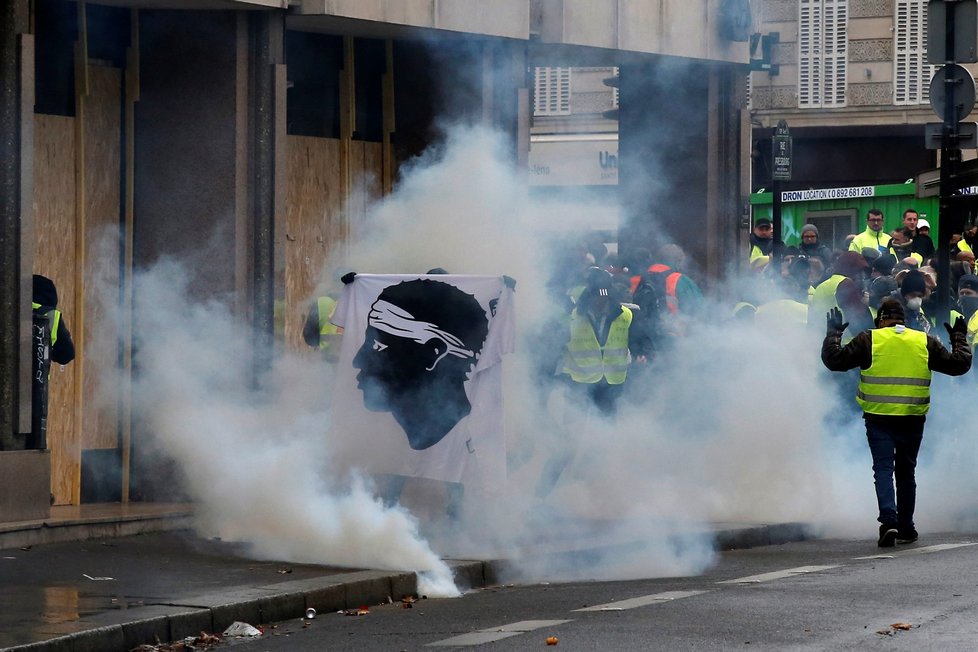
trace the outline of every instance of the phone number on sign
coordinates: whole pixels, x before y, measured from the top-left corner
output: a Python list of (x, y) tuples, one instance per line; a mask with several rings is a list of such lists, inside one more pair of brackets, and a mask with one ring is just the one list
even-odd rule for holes
[(875, 188), (872, 186), (863, 186), (859, 187), (853, 187), (822, 189), (815, 189), (791, 191), (782, 192), (782, 202), (853, 198), (870, 197), (875, 195)]

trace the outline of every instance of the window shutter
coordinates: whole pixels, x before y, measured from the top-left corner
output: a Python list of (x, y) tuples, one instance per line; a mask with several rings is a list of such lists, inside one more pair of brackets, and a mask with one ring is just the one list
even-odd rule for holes
[(894, 103), (898, 105), (925, 104), (929, 102), (929, 84), (937, 66), (926, 63), (927, 23), (926, 0), (896, 0), (894, 34)]
[(798, 95), (800, 108), (815, 108), (821, 106), (821, 99), (818, 92), (819, 84), (819, 55), (818, 44), (821, 39), (821, 0), (799, 0), (799, 32), (798, 36), (799, 48), (799, 80)]
[(842, 107), (846, 105), (847, 62), (848, 48), (848, 0), (799, 0), (799, 70), (798, 91), (800, 108)]
[(534, 74), (535, 79), (534, 90), (534, 114), (540, 116), (547, 116), (570, 115), (571, 68), (553, 67), (536, 67)]
[(848, 0), (825, 0), (825, 13), (830, 14), (832, 18), (826, 17), (826, 26), (831, 25), (831, 33), (827, 28), (827, 47), (829, 51), (827, 57), (831, 60), (832, 72), (831, 76), (826, 75), (826, 93), (822, 106), (834, 106), (839, 107), (846, 106), (846, 98), (848, 55)]
[(912, 65), (910, 50), (910, 15), (912, 0), (896, 0), (894, 34), (894, 104), (899, 105), (911, 104)]

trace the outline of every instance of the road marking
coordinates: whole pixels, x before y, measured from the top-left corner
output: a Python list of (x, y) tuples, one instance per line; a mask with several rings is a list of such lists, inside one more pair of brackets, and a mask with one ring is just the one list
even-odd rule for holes
[(929, 546), (908, 548), (892, 554), (880, 554), (853, 558), (856, 560), (886, 559), (891, 559), (902, 556), (916, 554), (926, 554), (964, 547), (978, 545), (976, 542), (962, 542), (964, 543), (946, 544), (937, 544)]
[(500, 640), (546, 627), (552, 627), (572, 621), (569, 620), (527, 620), (492, 628), (485, 629), (427, 644), (427, 646), (465, 646), (478, 645)]
[(692, 590), (688, 591), (672, 591), (648, 595), (625, 600), (572, 610), (578, 612), (611, 611), (621, 611), (640, 607), (652, 604), (661, 603), (692, 596), (699, 595), (708, 591)]
[(718, 582), (718, 584), (748, 584), (765, 582), (790, 577), (796, 575), (823, 571), (839, 567), (839, 565), (825, 565), (823, 566), (806, 566), (789, 569), (723, 581)]
[(938, 544), (930, 546), (909, 548), (901, 553), (903, 554), (924, 554), (965, 547), (976, 545), (974, 542), (963, 542), (965, 543), (949, 544)]

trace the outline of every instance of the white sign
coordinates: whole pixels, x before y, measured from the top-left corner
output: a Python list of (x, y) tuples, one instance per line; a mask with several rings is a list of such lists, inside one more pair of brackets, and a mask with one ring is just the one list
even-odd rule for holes
[(782, 192), (781, 202), (791, 202), (836, 199), (843, 199), (871, 197), (875, 195), (875, 186), (860, 186), (858, 187), (851, 187), (786, 191)]
[(618, 143), (616, 138), (597, 140), (534, 140), (531, 144), (528, 163), (528, 181), (531, 186), (563, 186), (618, 185)]

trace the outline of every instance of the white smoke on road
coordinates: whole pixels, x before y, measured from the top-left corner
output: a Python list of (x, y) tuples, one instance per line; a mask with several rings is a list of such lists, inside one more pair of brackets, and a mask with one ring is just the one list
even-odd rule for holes
[(333, 465), (325, 436), (330, 416), (323, 408), (328, 379), (317, 365), (285, 354), (262, 376), (259, 390), (252, 383), (252, 348), (248, 337), (229, 309), (231, 302), (218, 299), (202, 302), (191, 292), (187, 267), (173, 261), (163, 261), (139, 275), (136, 283), (141, 305), (153, 307), (141, 316), (141, 332), (148, 335), (137, 339), (139, 367), (133, 389), (134, 412), (166, 457), (176, 461), (183, 487), (194, 500), (202, 533), (251, 544), (253, 554), (281, 560), (364, 568), (415, 570), (421, 573), (420, 591), (433, 596), (457, 595), (451, 572), (418, 534), (418, 521), (404, 509), (384, 507), (355, 470), (340, 470)]

